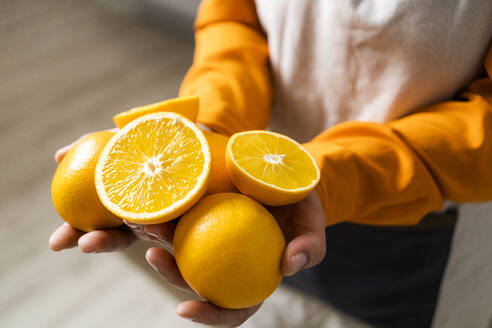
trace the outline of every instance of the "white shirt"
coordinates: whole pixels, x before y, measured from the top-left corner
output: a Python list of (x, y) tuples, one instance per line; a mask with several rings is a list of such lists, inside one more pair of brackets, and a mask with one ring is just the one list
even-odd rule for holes
[[(492, 0), (256, 0), (257, 10), (262, 25), (268, 37), (271, 63), (274, 77), (276, 98), (270, 128), (293, 137), (302, 142), (308, 141), (324, 130), (340, 122), (351, 120), (383, 122), (403, 116), (423, 106), (451, 99), (472, 80), (478, 76), (483, 66), (483, 61), (492, 37)], [(491, 324), (490, 300), (492, 293), (490, 254), (491, 204), (482, 206), (483, 214), (464, 210), (460, 217), (446, 274), (433, 326), (437, 328), (485, 327)]]
[(340, 122), (352, 120), (383, 122), (400, 117), (426, 105), (450, 99), (479, 73), (492, 36), (492, 0), (272, 0), (256, 0), (257, 10), (260, 21), (267, 34), (275, 86), (276, 99), (270, 128), (291, 136), (301, 142), (308, 141), (324, 130)]

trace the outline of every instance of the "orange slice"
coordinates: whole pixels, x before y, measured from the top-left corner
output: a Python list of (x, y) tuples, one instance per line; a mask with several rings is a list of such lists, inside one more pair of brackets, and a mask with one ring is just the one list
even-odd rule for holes
[(205, 136), (195, 124), (179, 114), (163, 112), (143, 116), (131, 122), (118, 132), (106, 145), (96, 165), (95, 178), (97, 193), (104, 206), (114, 214), (131, 222), (146, 224), (161, 223), (176, 218), (192, 206), (205, 192), (211, 164), (211, 155)]
[(233, 183), (240, 191), (264, 204), (274, 206), (291, 204), (299, 201), (306, 197), (316, 186), (320, 178), (320, 171), (311, 155), (297, 142), (283, 135), (267, 131), (248, 131), (235, 134), (230, 138), (227, 146), (226, 155), (227, 169)]
[(144, 115), (157, 112), (174, 112), (182, 115), (192, 121), (196, 121), (199, 107), (199, 96), (189, 96), (185, 97), (175, 98), (156, 103), (151, 104), (134, 108), (116, 115), (113, 118), (115, 125), (120, 129), (135, 119)]

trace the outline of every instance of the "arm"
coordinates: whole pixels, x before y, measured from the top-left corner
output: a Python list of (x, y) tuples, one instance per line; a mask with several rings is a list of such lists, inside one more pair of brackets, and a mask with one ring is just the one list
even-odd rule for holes
[(262, 31), (257, 17), (254, 1), (214, 0), (207, 0), (202, 2), (195, 25), (195, 35), (196, 41), (193, 65), (189, 70), (181, 86), (180, 96), (196, 94), (200, 96), (200, 111), (198, 117), (198, 122), (210, 127), (215, 131), (229, 135), (242, 130), (263, 129), (268, 125), (273, 91), (268, 61), (268, 48), (266, 37)]
[(441, 209), (445, 199), (460, 202), (488, 201), (492, 199), (492, 48), (484, 61), (488, 77), (474, 82), (459, 96), (462, 100), (445, 102), (424, 108), (409, 116), (384, 124), (361, 122), (349, 122), (340, 124), (324, 132), (305, 145), (316, 160), (322, 171), (322, 180), (317, 190), (323, 205), (328, 225), (343, 221), (380, 225), (408, 225), (417, 223), (428, 212)]

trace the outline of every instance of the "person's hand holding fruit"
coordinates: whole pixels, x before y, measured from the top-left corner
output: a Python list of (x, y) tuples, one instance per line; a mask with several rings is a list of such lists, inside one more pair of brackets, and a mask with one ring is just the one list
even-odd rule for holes
[[(58, 228), (50, 237), (50, 247), (57, 251), (77, 246), (85, 253), (109, 252), (126, 248), (137, 238), (154, 242), (166, 249), (152, 247), (147, 251), (146, 259), (168, 282), (179, 288), (193, 293), (197, 292), (212, 302), (195, 300), (181, 303), (176, 310), (180, 316), (199, 322), (212, 325), (238, 326), (257, 311), (264, 299), (270, 295), (280, 282), (282, 275), (290, 275), (321, 262), (325, 253), (325, 216), (316, 192), (312, 190), (319, 177), (319, 170), (304, 178), (313, 180), (307, 188), (292, 188), (289, 183), (300, 183), (290, 181), (289, 166), (294, 166), (296, 175), (302, 177), (302, 168), (296, 168), (294, 163), (289, 161), (289, 148), (284, 141), (274, 140), (275, 134), (257, 132), (238, 139), (228, 149), (229, 155), (227, 165), (234, 184), (244, 194), (251, 196), (266, 205), (276, 205), (268, 208), (275, 218), (278, 226), (265, 208), (251, 198), (235, 193), (220, 194), (220, 192), (237, 192), (224, 173), (225, 157), (216, 155), (224, 151), (227, 138), (208, 133), (206, 137), (210, 148), (212, 166), (208, 184), (196, 188), (198, 196), (193, 196), (193, 204), (172, 208), (171, 215), (161, 208), (153, 207), (168, 222), (154, 224), (160, 218), (150, 215), (142, 216), (138, 209), (124, 204), (124, 200), (110, 196), (101, 201), (108, 210), (108, 217), (112, 216), (112, 212), (125, 219), (125, 224), (117, 227), (77, 229), (67, 223)], [(261, 157), (267, 162), (263, 170), (273, 171), (261, 182), (249, 177), (255, 169), (251, 149), (258, 145), (271, 149), (271, 138), (278, 148)], [(232, 289), (241, 287), (241, 279), (249, 278), (256, 287), (236, 295)], [(161, 162), (153, 161), (147, 169), (149, 175), (164, 169), (159, 166)], [(64, 147), (56, 153), (56, 159), (59, 163), (71, 147)], [(197, 242), (197, 249), (205, 250), (195, 258), (190, 253)], [(283, 170), (281, 181), (275, 180), (275, 170)], [(214, 260), (207, 256), (207, 248), (215, 253)], [(229, 223), (224, 225), (219, 219), (226, 216)], [(201, 267), (211, 267), (208, 271), (197, 273)], [(269, 184), (267, 192), (257, 184)], [(292, 205), (278, 206), (282, 203), (296, 202)], [(136, 185), (131, 185), (124, 190), (134, 190)], [(99, 177), (99, 189), (105, 180)], [(177, 227), (175, 218), (182, 215)], [(172, 255), (173, 239), (176, 258)], [(280, 191), (275, 189), (276, 183), (281, 185)], [(202, 198), (203, 193), (215, 195)], [(279, 225), (288, 244), (284, 247), (285, 243)], [(113, 142), (111, 147), (118, 147), (117, 142)], [(118, 213), (118, 204), (124, 209)], [(239, 157), (244, 153), (245, 162)], [(100, 166), (99, 173), (106, 172)], [(109, 162), (106, 151), (105, 163)], [(248, 307), (237, 308), (246, 303)], [(221, 279), (212, 280), (222, 274)], [(173, 162), (184, 160), (180, 157)], [(242, 229), (234, 230), (242, 224)], [(252, 258), (243, 255), (252, 254)], [(280, 169), (275, 166), (280, 163)]]

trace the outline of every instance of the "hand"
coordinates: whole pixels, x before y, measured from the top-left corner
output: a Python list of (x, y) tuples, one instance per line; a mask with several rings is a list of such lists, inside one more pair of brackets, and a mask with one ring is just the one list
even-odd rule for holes
[[(88, 233), (83, 232), (71, 227), (69, 224), (65, 223), (53, 232), (49, 240), (49, 245), (52, 250), (57, 251), (74, 247), (78, 245), (81, 251), (85, 253), (91, 253), (108, 252), (123, 249), (132, 244), (136, 238), (135, 234), (127, 227), (123, 226), (119, 228), (96, 231)], [(87, 133), (72, 143), (59, 149), (55, 154), (55, 160), (59, 163), (80, 139), (87, 135)], [(116, 132), (118, 129), (112, 129), (108, 131)]]
[[(111, 229), (84, 233), (64, 224), (55, 231), (50, 238), (50, 247), (56, 251), (77, 246), (85, 253), (108, 252), (126, 248), (137, 238), (157, 243), (165, 249), (154, 247), (147, 250), (146, 257), (148, 263), (153, 267), (170, 283), (180, 289), (195, 293), (184, 280), (178, 269), (174, 258), (171, 254), (173, 234), (176, 227), (174, 221), (153, 225), (143, 225), (133, 224), (125, 221), (125, 225), (117, 229)], [(303, 269), (311, 267), (321, 262), (325, 255), (325, 216), (317, 194), (314, 190), (307, 198), (297, 204), (280, 207), (270, 207), (269, 209), (276, 219), (280, 226), (288, 243), (283, 255), (281, 266), (284, 275), (292, 275)], [(178, 315), (196, 322), (212, 325), (217, 325), (234, 327), (243, 323), (260, 308), (261, 304), (249, 308), (232, 310), (220, 308), (208, 302), (192, 300), (179, 304), (177, 310)], [(55, 158), (58, 163), (75, 143), (64, 147), (57, 151)]]
[(282, 260), (282, 270), (285, 276), (293, 275), (302, 269), (310, 268), (320, 263), (326, 255), (326, 241), (325, 236), (326, 218), (319, 198), (315, 190), (309, 196), (300, 202), (289, 206), (271, 207), (269, 209), (276, 219), (279, 224), (288, 243), (284, 252)]
[[(129, 224), (118, 228), (94, 231), (87, 233), (72, 228), (69, 224), (65, 223), (53, 232), (49, 239), (49, 245), (52, 250), (57, 251), (72, 248), (78, 246), (81, 251), (85, 253), (93, 253), (110, 252), (124, 249), (131, 245), (137, 238), (148, 241), (154, 242), (165, 247), (170, 245), (164, 244), (156, 238), (147, 234), (142, 226), (137, 226)], [(89, 134), (84, 134), (72, 143), (57, 150), (54, 156), (56, 162), (60, 163), (66, 155), (74, 146), (77, 142)], [(107, 131), (117, 132), (119, 128), (114, 128)], [(201, 128), (207, 129), (206, 125)], [(130, 229), (129, 225), (133, 226)]]
[[(71, 227), (69, 224), (65, 223), (55, 230), (49, 238), (49, 246), (54, 251), (60, 251), (78, 246), (81, 251), (85, 253), (93, 253), (110, 252), (124, 249), (130, 246), (137, 238), (156, 243), (170, 250), (171, 244), (162, 240), (157, 237), (149, 235), (145, 230), (143, 225), (134, 225), (125, 221), (127, 225), (117, 228), (94, 231), (86, 233)], [(74, 146), (78, 141), (89, 134), (84, 134), (72, 143), (61, 148), (56, 151), (54, 157), (56, 162), (60, 163), (66, 155)], [(211, 129), (203, 124), (198, 124), (202, 130), (211, 131)], [(117, 132), (119, 128), (112, 128), (107, 131)], [(163, 232), (164, 227), (159, 232)]]
[[(288, 243), (283, 255), (281, 265), (284, 275), (292, 275), (302, 269), (311, 267), (321, 262), (325, 255), (325, 216), (316, 192), (312, 192), (306, 199), (294, 205), (268, 208), (276, 218), (286, 238)], [(205, 301), (190, 300), (178, 305), (177, 312), (182, 317), (205, 324), (233, 327), (240, 325), (258, 310), (261, 304), (249, 308), (233, 310), (223, 309)], [(185, 281), (179, 271), (174, 258), (169, 251), (154, 247), (148, 250), (146, 254), (147, 261), (170, 283), (179, 289), (194, 293)], [(175, 226), (173, 222), (166, 223), (142, 227), (147, 234), (157, 239), (170, 250)], [(137, 229), (138, 225), (132, 225), (133, 229)]]

